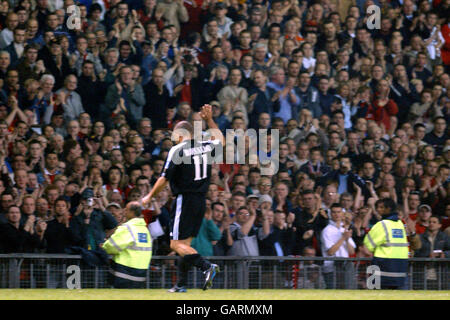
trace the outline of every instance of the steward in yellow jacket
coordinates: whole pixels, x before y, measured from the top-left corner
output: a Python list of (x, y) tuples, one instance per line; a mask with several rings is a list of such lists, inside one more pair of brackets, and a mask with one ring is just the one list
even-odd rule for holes
[(396, 203), (390, 198), (378, 200), (376, 203), (376, 209), (383, 219), (374, 225), (364, 239), (364, 244), (367, 249), (373, 253), (373, 257), (372, 264), (380, 267), (381, 285), (381, 289), (398, 289), (403, 287), (407, 276), (408, 264), (408, 242), (405, 228), (403, 223), (398, 217), (396, 210)]
[(113, 255), (113, 260), (110, 272), (112, 276), (112, 283), (115, 288), (141, 288), (145, 287), (146, 277), (152, 254), (152, 240), (146, 224), (141, 212), (141, 205), (137, 202), (129, 202), (125, 209), (125, 215), (128, 221), (118, 227), (109, 239), (103, 244), (103, 248), (108, 254)]

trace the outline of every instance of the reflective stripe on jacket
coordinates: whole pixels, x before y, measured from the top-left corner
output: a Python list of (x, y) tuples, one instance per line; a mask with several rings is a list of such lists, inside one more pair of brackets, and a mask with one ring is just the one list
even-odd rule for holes
[(364, 239), (364, 244), (370, 251), (374, 253), (372, 264), (377, 265), (380, 269), (381, 282), (382, 286), (387, 286), (402, 287), (407, 276), (409, 244), (407, 239), (406, 232), (403, 222), (394, 214), (376, 223)]
[(408, 259), (408, 243), (405, 229), (401, 220), (394, 221), (386, 219), (376, 223), (366, 236), (364, 240), (364, 244), (370, 251), (374, 253), (374, 257), (392, 259)]
[(136, 269), (143, 269), (147, 270), (149, 266), (152, 254), (152, 243), (150, 234), (143, 218), (134, 218), (125, 223), (117, 228), (113, 235), (104, 243), (103, 248), (107, 253), (113, 255), (113, 261), (117, 264)]

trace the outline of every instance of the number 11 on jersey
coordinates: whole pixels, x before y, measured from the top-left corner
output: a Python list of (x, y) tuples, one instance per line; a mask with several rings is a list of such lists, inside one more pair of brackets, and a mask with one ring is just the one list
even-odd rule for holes
[(193, 156), (193, 159), (195, 167), (195, 176), (194, 181), (196, 181), (204, 179), (207, 177), (207, 154), (202, 154), (202, 167), (203, 171), (201, 172), (200, 160), (200, 156), (198, 155)]

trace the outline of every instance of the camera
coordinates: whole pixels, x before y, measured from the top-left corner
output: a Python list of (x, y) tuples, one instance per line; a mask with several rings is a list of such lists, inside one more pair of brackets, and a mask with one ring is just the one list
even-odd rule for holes
[(87, 204), (90, 208), (91, 207), (94, 205), (94, 199), (92, 198), (88, 198), (87, 200)]

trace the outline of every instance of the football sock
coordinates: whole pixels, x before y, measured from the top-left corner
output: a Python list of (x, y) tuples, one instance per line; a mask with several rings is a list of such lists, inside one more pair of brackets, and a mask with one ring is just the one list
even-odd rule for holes
[(191, 266), (191, 265), (187, 263), (183, 257), (180, 257), (178, 261), (179, 279), (177, 285), (179, 287), (184, 287), (187, 285), (188, 279), (188, 272)]
[(211, 266), (211, 263), (207, 260), (203, 258), (200, 254), (192, 254), (190, 255), (186, 255), (183, 260), (185, 260), (187, 264), (193, 265), (199, 268), (203, 271), (204, 271), (208, 270)]

